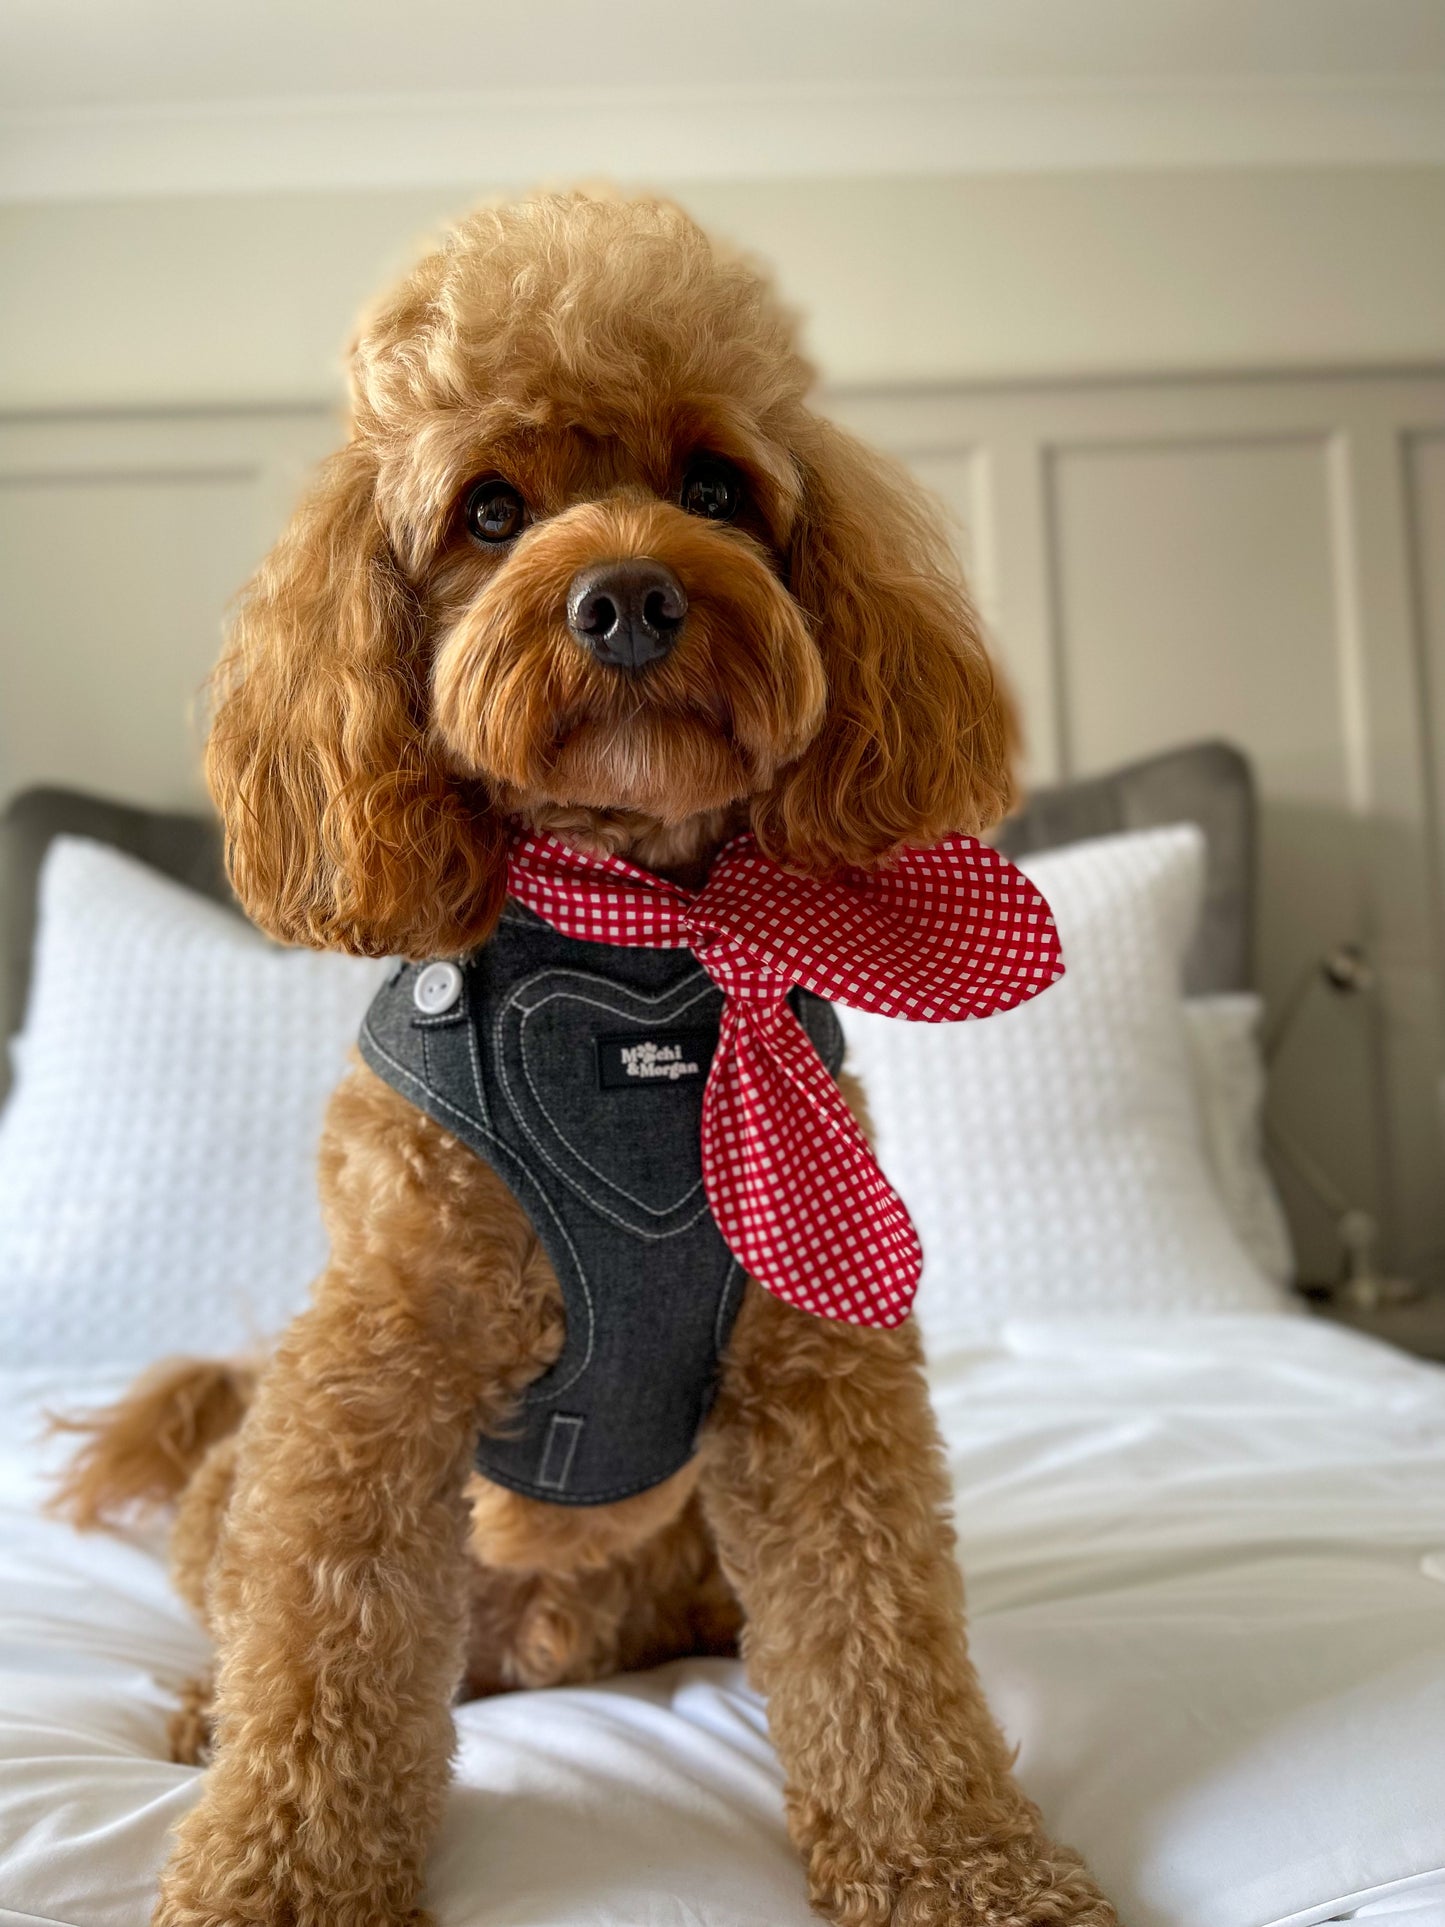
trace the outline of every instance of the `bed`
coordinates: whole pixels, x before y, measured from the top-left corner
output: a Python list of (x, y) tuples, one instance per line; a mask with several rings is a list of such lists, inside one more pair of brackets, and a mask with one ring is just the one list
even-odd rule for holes
[[(1301, 1927), (1327, 1920), (1445, 1921), (1445, 1373), (1300, 1314), (1282, 1290), (1281, 1229), (1228, 1160), (1199, 1042), (1226, 1014), (1236, 1056), (1247, 1012), (1253, 816), (1247, 769), (1216, 744), (1039, 798), (1005, 833), (1056, 904), (1078, 1004), (1060, 1004), (1053, 1032), (1001, 1022), (938, 1033), (851, 1030), (879, 1115), (880, 1149), (931, 1250), (922, 1304), (932, 1383), (955, 1482), (975, 1654), (1025, 1781), (1055, 1830), (1086, 1852), (1129, 1927)], [(159, 1526), (81, 1537), (40, 1509), (59, 1445), (43, 1436), (43, 1413), (103, 1399), (148, 1355), (252, 1341), (282, 1317), (317, 1255), (302, 1184), (287, 1195), (372, 967), (271, 953), (226, 909), (210, 826), (49, 791), (13, 805), (3, 829), (11, 1011), (24, 1001), (39, 878), (39, 930), (16, 1088), (0, 1128), (0, 1915), (4, 1927), (130, 1927), (146, 1917), (168, 1830), (194, 1795), (196, 1774), (166, 1761), (165, 1718), (206, 1644), (168, 1589)], [(457, 1777), (430, 1880), (443, 1927), (802, 1927), (811, 1918), (787, 1840), (764, 1710), (735, 1663), (708, 1659), (582, 1689), (509, 1696), (459, 1707)], [(284, 1080), (256, 1031), (221, 1043), (196, 1026), (219, 1004), (286, 1032)], [(75, 1210), (77, 1172), (107, 1202), (101, 1231)], [(210, 1096), (178, 1090), (200, 1061)], [(279, 1082), (286, 1106), (255, 1120)], [(286, 1280), (256, 1280), (281, 1252)], [(137, 1109), (136, 1084), (162, 1078)]]

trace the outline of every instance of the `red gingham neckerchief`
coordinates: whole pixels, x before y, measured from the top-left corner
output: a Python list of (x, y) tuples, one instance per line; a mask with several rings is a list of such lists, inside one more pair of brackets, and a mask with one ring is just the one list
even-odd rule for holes
[(776, 1295), (810, 1314), (890, 1328), (907, 1317), (922, 1266), (917, 1232), (785, 996), (793, 984), (854, 1008), (927, 1023), (976, 1019), (1027, 1000), (1064, 974), (1057, 933), (1045, 898), (1006, 858), (970, 837), (953, 834), (931, 848), (906, 850), (877, 873), (850, 868), (825, 881), (785, 871), (764, 857), (749, 833), (735, 838), (718, 854), (705, 887), (692, 892), (616, 857), (580, 853), (550, 834), (516, 832), (509, 852), (511, 895), (568, 937), (615, 945), (690, 949), (726, 999), (703, 1102), (700, 1151), (706, 1196), (723, 1239), (748, 1272)]

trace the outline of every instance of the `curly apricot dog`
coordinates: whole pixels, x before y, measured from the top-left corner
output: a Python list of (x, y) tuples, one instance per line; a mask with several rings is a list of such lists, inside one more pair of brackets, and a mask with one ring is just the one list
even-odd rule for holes
[[(208, 766), (241, 902), (280, 939), (364, 954), (457, 957), (485, 943), (503, 906), (509, 817), (694, 882), (739, 826), (779, 863), (816, 874), (989, 825), (1008, 804), (1009, 723), (945, 540), (913, 486), (805, 406), (811, 374), (765, 281), (666, 204), (551, 195), (468, 218), (373, 312), (352, 349), (352, 430), (247, 593), (220, 673)], [(968, 1660), (941, 1458), (911, 1322), (888, 1332), (813, 1319), (749, 1285), (696, 1455), (666, 1483), (608, 1506), (552, 1506), (479, 1478), (472, 1453), (558, 1353), (564, 1320), (556, 1275), (520, 1205), (490, 1167), (360, 1065), (332, 1101), (320, 1163), (332, 1258), (311, 1300), (258, 1372), (172, 1366), (102, 1418), (70, 1476), (71, 1513), (93, 1519), (131, 1497), (178, 1498), (175, 1573), (217, 1641), (215, 1681), (198, 1683), (174, 1729), (182, 1757), (213, 1751), (200, 1799), (180, 1826), (154, 1918), (160, 1927), (387, 1927), (420, 1922), (424, 1866), (448, 1784), (453, 1696), (590, 1679), (683, 1654), (741, 1649), (767, 1704), (814, 1905), (838, 1923), (1107, 1924), (1115, 1917), (1074, 1854), (1051, 1843), (1019, 1787)], [(636, 615), (676, 646), (599, 649), (575, 609), (580, 572), (627, 562), (657, 565), (682, 598)]]

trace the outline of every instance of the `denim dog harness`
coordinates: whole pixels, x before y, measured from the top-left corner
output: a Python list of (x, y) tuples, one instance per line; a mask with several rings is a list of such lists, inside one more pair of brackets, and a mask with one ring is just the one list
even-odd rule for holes
[[(567, 1318), (564, 1347), (555, 1364), (526, 1390), (513, 1428), (478, 1442), (477, 1465), (486, 1478), (534, 1497), (576, 1505), (604, 1503), (645, 1490), (676, 1472), (693, 1453), (742, 1296), (742, 1273), (720, 1236), (704, 1195), (700, 1149), (702, 1095), (717, 1038), (722, 995), (688, 950), (625, 947), (568, 938), (517, 903), (509, 903), (490, 942), (460, 964), (404, 965), (392, 974), (368, 1011), (358, 1043), (368, 1067), (490, 1164), (526, 1209), (557, 1273)], [(841, 1028), (827, 1001), (796, 989), (789, 1000), (834, 1078), (844, 1056)]]

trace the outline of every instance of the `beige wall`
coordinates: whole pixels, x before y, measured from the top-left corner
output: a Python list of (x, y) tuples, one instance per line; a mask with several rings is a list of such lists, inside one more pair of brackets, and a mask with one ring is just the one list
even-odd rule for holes
[[(680, 196), (703, 220), (770, 257), (809, 322), (810, 340), (827, 379), (843, 385), (1157, 371), (1417, 364), (1445, 357), (1445, 167), (1233, 170), (691, 185)], [(475, 197), (464, 189), (190, 198), (0, 207), (0, 410), (316, 402), (337, 394), (337, 350), (357, 306), (406, 257), (414, 239)]]

